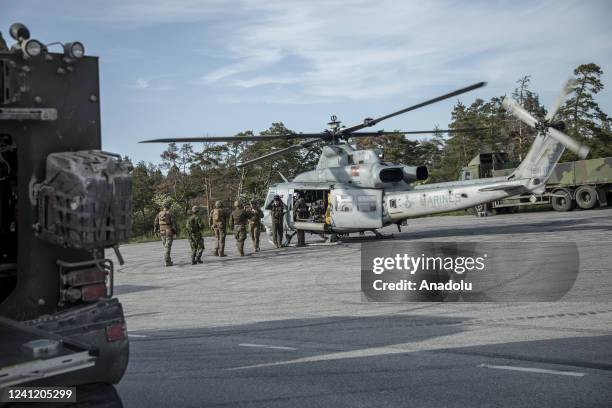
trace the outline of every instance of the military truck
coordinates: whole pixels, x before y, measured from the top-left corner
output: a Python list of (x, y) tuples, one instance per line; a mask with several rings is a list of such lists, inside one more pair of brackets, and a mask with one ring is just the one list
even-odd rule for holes
[(101, 150), (100, 97), (97, 57), (87, 56), (82, 42), (52, 43), (47, 45), (31, 37), (24, 24), (12, 24), (9, 31), (15, 43), (9, 48), (0, 33), (0, 372), (0, 388), (15, 384), (78, 385), (88, 383), (117, 383), (127, 367), (129, 345), (122, 306), (113, 295), (114, 263), (104, 255), (106, 250), (114, 248), (120, 263), (119, 242), (128, 239), (131, 232), (132, 197), (131, 164), (118, 155)]
[[(557, 211), (570, 211), (577, 207), (586, 210), (601, 206), (607, 206), (612, 192), (612, 157), (601, 158), (561, 163), (557, 164), (551, 177), (547, 183), (546, 191), (542, 194), (528, 194), (518, 195), (477, 207), (473, 211), (478, 215), (486, 215), (491, 209), (496, 213), (504, 213), (511, 212), (523, 206), (537, 206), (548, 205)], [(517, 163), (509, 162), (507, 152), (487, 152), (476, 155), (461, 171), (460, 180), (467, 180), (471, 179), (503, 176), (511, 174)]]

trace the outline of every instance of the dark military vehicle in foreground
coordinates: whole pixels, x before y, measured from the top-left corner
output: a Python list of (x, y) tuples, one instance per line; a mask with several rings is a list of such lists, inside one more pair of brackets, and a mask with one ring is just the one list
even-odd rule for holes
[(17, 384), (75, 385), (91, 383), (118, 383), (127, 367), (129, 345), (122, 306), (113, 295), (113, 262), (105, 256), (105, 251), (114, 248), (121, 263), (117, 245), (129, 237), (131, 229), (131, 164), (118, 155), (101, 150), (98, 58), (85, 55), (84, 45), (79, 42), (45, 44), (30, 37), (29, 30), (23, 24), (12, 24), (9, 32), (15, 43), (10, 47), (0, 35), (0, 388)]

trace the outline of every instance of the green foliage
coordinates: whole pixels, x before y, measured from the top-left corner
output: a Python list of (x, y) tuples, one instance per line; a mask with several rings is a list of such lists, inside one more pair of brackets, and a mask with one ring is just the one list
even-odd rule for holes
[[(566, 134), (590, 146), (591, 150), (591, 157), (604, 157), (612, 155), (612, 120), (607, 114), (603, 112), (593, 97), (605, 88), (601, 80), (603, 71), (597, 64), (589, 63), (578, 66), (574, 71), (575, 84), (571, 96), (561, 108), (558, 115), (564, 122), (566, 126)], [(563, 157), (568, 160), (576, 160), (575, 156), (568, 152)]]

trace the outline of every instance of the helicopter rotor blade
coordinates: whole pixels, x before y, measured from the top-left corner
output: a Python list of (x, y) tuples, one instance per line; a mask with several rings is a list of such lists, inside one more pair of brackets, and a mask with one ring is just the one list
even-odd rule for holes
[(535, 118), (517, 102), (513, 99), (506, 96), (502, 101), (502, 105), (512, 114), (520, 120), (529, 126), (535, 128), (539, 121)]
[(274, 157), (281, 156), (293, 151), (302, 149), (320, 141), (320, 138), (310, 139), (294, 145), (292, 145), (286, 148), (280, 149), (259, 157), (242, 162), (236, 165), (238, 168), (253, 164), (262, 161), (270, 159)]
[(366, 132), (356, 132), (349, 135), (351, 138), (358, 137), (372, 137), (394, 135), (401, 135), (422, 134), (445, 133), (454, 133), (475, 132), (487, 130), (491, 129), (488, 127), (482, 127), (478, 128), (468, 128), (446, 129), (429, 130), (409, 131), (404, 131), (400, 130), (396, 131), (388, 131)]
[(549, 110), (545, 117), (545, 121), (551, 121), (556, 114), (560, 106), (567, 96), (572, 92), (573, 88), (577, 81), (571, 77), (565, 83), (563, 88), (551, 105)]
[(576, 154), (576, 155), (582, 159), (586, 158), (589, 152), (589, 147), (578, 142), (570, 137), (564, 133), (553, 127), (549, 127), (547, 130), (548, 134), (549, 135), (563, 145), (569, 150)]
[(373, 126), (382, 121), (401, 114), (435, 103), (482, 87), (486, 85), (486, 82), (480, 82), (469, 86), (435, 98), (426, 101), (400, 110), (374, 119), (367, 119), (362, 122), (364, 123), (341, 129), (341, 134), (348, 134), (360, 130), (364, 128)]
[(226, 142), (231, 143), (235, 142), (258, 141), (280, 140), (301, 139), (326, 138), (328, 133), (296, 133), (294, 134), (270, 135), (236, 136), (211, 136), (179, 138), (165, 138), (145, 140), (138, 142), (141, 143), (187, 143), (210, 142)]

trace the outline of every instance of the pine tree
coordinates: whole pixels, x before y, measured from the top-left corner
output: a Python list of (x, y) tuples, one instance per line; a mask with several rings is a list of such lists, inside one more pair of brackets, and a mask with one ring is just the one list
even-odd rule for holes
[[(559, 116), (564, 122), (566, 126), (565, 132), (570, 136), (590, 146), (591, 150), (591, 157), (596, 157), (612, 155), (612, 147), (610, 143), (612, 139), (610, 131), (610, 119), (600, 108), (595, 99), (595, 95), (605, 88), (601, 80), (602, 70), (596, 63), (580, 64), (574, 71), (576, 83), (573, 87), (571, 96), (559, 111)], [(570, 160), (575, 160), (576, 156), (568, 152), (564, 157)]]

